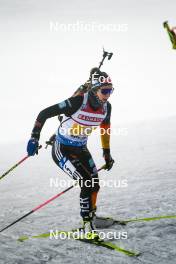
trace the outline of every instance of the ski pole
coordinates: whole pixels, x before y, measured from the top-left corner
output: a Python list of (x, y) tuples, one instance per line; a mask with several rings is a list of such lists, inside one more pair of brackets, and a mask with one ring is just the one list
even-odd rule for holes
[(98, 169), (97, 170), (95, 173), (91, 174), (87, 169), (82, 163), (79, 163), (81, 167), (85, 170), (86, 173), (92, 177), (92, 176), (103, 169), (107, 168), (106, 167), (106, 164), (105, 164)]
[[(18, 166), (22, 163), (28, 158), (31, 156), (26, 155), (28, 156), (26, 156), (18, 162), (7, 171), (3, 174), (0, 176), (0, 180), (3, 178), (12, 171)], [(41, 145), (37, 148), (40, 149), (42, 146)]]
[[(13, 222), (2, 229), (1, 228), (0, 233), (7, 229), (15, 224), (28, 216), (33, 213), (40, 209), (54, 200), (74, 187), (76, 184), (77, 186), (78, 181), (75, 182), (75, 183), (63, 191), (56, 195), (52, 197), (43, 203), (39, 205), (24, 215)], [(102, 166), (101, 168), (96, 171), (98, 171), (102, 170)], [(93, 176), (95, 173), (92, 174), (92, 175)]]
[(0, 232), (1, 232), (7, 229), (11, 226), (20, 221), (31, 214), (43, 207), (52, 201), (60, 196), (74, 187), (77, 183), (77, 181), (75, 184), (69, 187), (63, 191), (56, 195), (51, 198), (43, 203), (39, 205), (33, 209), (29, 212), (24, 215), (13, 222), (4, 228), (0, 230)]
[(28, 155), (26, 156), (13, 166), (7, 171), (2, 175), (0, 176), (0, 180), (8, 174), (23, 162), (28, 158), (30, 157)]
[(100, 69), (103, 64), (104, 61), (107, 56), (109, 61), (112, 57), (113, 55), (113, 53), (112, 52), (108, 52), (104, 50), (104, 47), (103, 50), (103, 57), (100, 63), (98, 68)]

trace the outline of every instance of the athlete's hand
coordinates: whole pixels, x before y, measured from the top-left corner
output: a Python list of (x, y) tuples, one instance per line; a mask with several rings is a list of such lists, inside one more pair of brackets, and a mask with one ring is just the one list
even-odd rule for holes
[(105, 169), (109, 171), (113, 166), (114, 162), (115, 162), (112, 158), (111, 154), (110, 153), (110, 149), (103, 149), (103, 156), (105, 160), (106, 164), (106, 165)]
[(39, 144), (38, 139), (32, 138), (28, 141), (27, 148), (27, 150), (28, 156), (34, 156), (36, 153), (38, 156), (38, 152)]

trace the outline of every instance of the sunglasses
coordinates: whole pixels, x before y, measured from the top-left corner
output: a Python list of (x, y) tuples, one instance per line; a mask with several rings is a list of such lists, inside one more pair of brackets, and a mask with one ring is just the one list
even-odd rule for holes
[(114, 88), (105, 88), (100, 90), (103, 95), (112, 94), (114, 90)]

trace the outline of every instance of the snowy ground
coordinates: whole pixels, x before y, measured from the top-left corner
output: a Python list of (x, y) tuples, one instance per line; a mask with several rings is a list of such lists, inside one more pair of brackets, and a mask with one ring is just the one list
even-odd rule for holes
[[(131, 264), (141, 263), (162, 264), (174, 264), (176, 257), (176, 219), (167, 219), (149, 222), (131, 223), (124, 227), (114, 227), (113, 232), (126, 231), (128, 235), (128, 240), (114, 240), (113, 243), (130, 250), (139, 251), (143, 253), (138, 259), (126, 256), (117, 252), (72, 240), (32, 239), (22, 243), (16, 241), (18, 237), (24, 235), (33, 235), (48, 232), (52, 229), (67, 230), (79, 226), (79, 190), (76, 188), (71, 190), (44, 208), (23, 220), (7, 230), (0, 234), (0, 264), (6, 264), (57, 263), (108, 263)], [(98, 204), (100, 214), (122, 219), (126, 219), (138, 217), (149, 217), (163, 215), (176, 215), (176, 182), (175, 173), (176, 165), (175, 161), (176, 151), (176, 118), (171, 118), (167, 120), (155, 121), (128, 126), (128, 136), (116, 136), (112, 138), (112, 154), (117, 163), (109, 173), (104, 172), (100, 173), (100, 179), (127, 180), (128, 188), (115, 188), (101, 187)], [(29, 211), (36, 206), (65, 188), (50, 187), (50, 178), (68, 179), (51, 160), (49, 150), (42, 149), (38, 157), (32, 157), (15, 170), (0, 182), (0, 227), (2, 228)], [(24, 156), (25, 143), (17, 145), (1, 145), (0, 152), (1, 159), (0, 174)], [(102, 165), (101, 151), (92, 138), (90, 142), (90, 148), (98, 165)]]

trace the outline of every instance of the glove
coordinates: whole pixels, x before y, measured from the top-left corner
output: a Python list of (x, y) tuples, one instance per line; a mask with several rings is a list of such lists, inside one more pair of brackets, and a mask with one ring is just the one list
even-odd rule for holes
[(28, 156), (34, 156), (36, 153), (38, 156), (38, 145), (39, 147), (38, 139), (34, 138), (32, 138), (28, 141), (27, 150)]
[(103, 156), (105, 160), (106, 164), (106, 165), (105, 169), (109, 171), (113, 166), (114, 161), (115, 162), (112, 158), (110, 153), (110, 149), (103, 149)]

